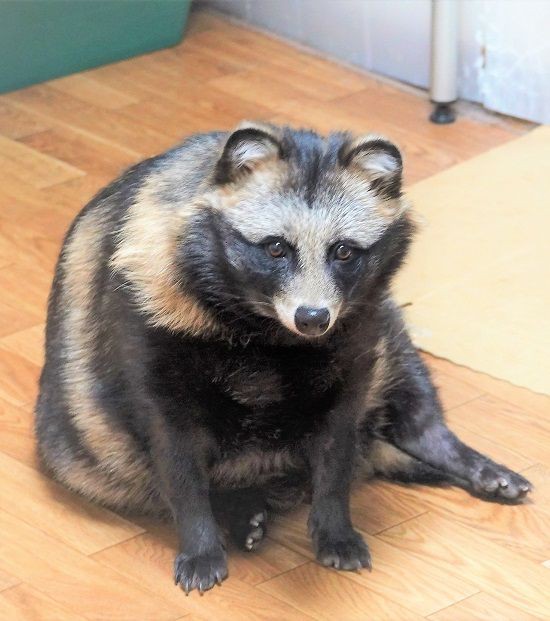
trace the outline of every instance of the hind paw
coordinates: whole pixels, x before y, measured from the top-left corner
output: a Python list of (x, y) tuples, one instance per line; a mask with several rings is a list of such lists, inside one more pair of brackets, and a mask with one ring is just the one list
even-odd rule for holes
[(490, 500), (499, 500), (505, 502), (519, 502), (532, 490), (532, 486), (530, 482), (522, 476), (510, 470), (504, 466), (496, 464), (490, 464), (485, 466), (473, 476), (471, 482), (475, 493)]
[(267, 530), (267, 512), (264, 510), (255, 512), (252, 516), (245, 517), (244, 515), (232, 523), (230, 527), (231, 535), (234, 542), (239, 548), (248, 551), (253, 551), (257, 549), (260, 543), (265, 537)]
[(249, 521), (251, 529), (246, 537), (245, 544), (245, 548), (250, 551), (254, 551), (265, 536), (266, 532), (267, 511), (263, 511), (254, 515)]

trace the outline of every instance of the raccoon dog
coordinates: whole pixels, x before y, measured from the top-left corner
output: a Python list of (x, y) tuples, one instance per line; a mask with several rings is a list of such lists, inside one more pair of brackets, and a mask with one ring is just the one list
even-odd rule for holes
[(36, 411), (37, 434), (42, 462), (59, 481), (87, 498), (120, 511), (171, 515), (181, 543), (175, 562), (175, 580), (185, 590), (207, 590), (227, 577), (225, 531), (241, 548), (254, 549), (266, 531), (267, 511), (285, 508), (311, 493), (310, 531), (316, 556), (322, 564), (346, 571), (370, 566), (369, 550), (350, 521), (349, 496), (353, 477), (365, 471), (399, 481), (458, 484), (480, 497), (507, 502), (520, 501), (531, 488), (528, 481), (463, 444), (447, 427), (428, 371), (412, 345), (389, 291), (390, 280), (405, 256), (414, 227), (401, 190), (402, 158), (395, 145), (377, 136), (355, 138), (340, 132), (324, 138), (312, 132), (246, 122), (233, 132), (196, 135), (169, 152), (136, 165), (94, 198), (76, 218), (63, 244), (49, 303), (46, 359)]

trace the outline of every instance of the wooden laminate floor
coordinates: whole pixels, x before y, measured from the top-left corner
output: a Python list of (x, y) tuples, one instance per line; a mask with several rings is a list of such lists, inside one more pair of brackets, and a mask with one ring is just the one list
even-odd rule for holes
[(465, 621), (485, 619), (519, 621), (550, 619), (550, 399), (426, 355), (436, 378), (451, 425), (470, 444), (527, 475), (537, 487), (531, 503), (517, 507), (483, 503), (458, 490), (402, 487), (380, 482), (360, 485), (353, 496), (354, 523), (365, 535), (374, 557), (374, 572), (338, 573), (313, 563), (305, 525), (306, 509), (275, 520), (262, 550), (255, 554), (231, 553), (229, 580), (203, 597), (186, 597), (171, 582), (175, 540), (171, 530), (154, 523), (129, 521), (75, 498), (37, 472), (32, 431), (32, 412), (41, 362), (45, 303), (61, 238), (74, 215), (95, 191), (130, 164), (165, 149), (190, 132), (231, 127), (243, 118), (260, 118), (316, 127), (323, 131), (338, 128), (385, 133), (402, 145), (406, 158), (408, 184), (515, 137), (529, 127), (503, 119), (480, 119), (466, 112), (453, 125), (438, 127), (425, 122), (430, 105), (415, 93), (315, 57), (277, 40), (206, 14), (194, 14), (185, 42), (172, 48), (0, 96), (0, 619), (53, 620), (157, 621), (183, 619), (334, 619)]

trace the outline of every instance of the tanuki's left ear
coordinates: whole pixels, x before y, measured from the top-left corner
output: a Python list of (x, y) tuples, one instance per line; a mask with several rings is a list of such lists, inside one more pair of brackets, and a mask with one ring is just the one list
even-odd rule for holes
[(384, 138), (373, 135), (367, 135), (343, 146), (339, 154), (340, 162), (347, 167), (354, 167), (363, 172), (371, 183), (372, 188), (386, 195), (390, 198), (396, 198), (400, 196), (401, 186), (402, 169), (403, 163), (400, 151), (393, 143)]
[(227, 183), (242, 178), (251, 173), (261, 164), (271, 159), (282, 157), (282, 149), (277, 132), (277, 128), (266, 124), (247, 122), (243, 122), (228, 137), (222, 154), (217, 164), (215, 178), (217, 183)]

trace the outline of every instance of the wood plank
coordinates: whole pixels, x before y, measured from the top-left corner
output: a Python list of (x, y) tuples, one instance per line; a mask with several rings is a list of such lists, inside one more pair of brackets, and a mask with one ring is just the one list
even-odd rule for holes
[(24, 257), (25, 263), (29, 266), (29, 270), (33, 270), (33, 265), (39, 265), (41, 269), (50, 273), (53, 272), (61, 246), (62, 237), (54, 238), (54, 232), (47, 229), (38, 230), (37, 223), (32, 219), (27, 225), (16, 220), (9, 220), (2, 216), (0, 218), (0, 257), (7, 262), (14, 257)]
[(11, 105), (8, 102), (0, 100), (0, 134), (7, 138), (18, 139), (50, 129), (52, 124), (46, 120)]
[(531, 481), (534, 486), (533, 497), (533, 508), (543, 511), (548, 515), (550, 515), (550, 468), (541, 464), (537, 464), (525, 470), (523, 474)]
[[(50, 193), (63, 186), (65, 182), (54, 186), (40, 189), (27, 185), (22, 184), (15, 179), (6, 178), (0, 187), (0, 199), (2, 203), (2, 209), (0, 213), (0, 219), (1, 223), (12, 221), (21, 224), (25, 224), (37, 232), (47, 231), (49, 236), (57, 236), (61, 238), (68, 225), (67, 220), (62, 219), (66, 212), (64, 206), (47, 199)], [(66, 183), (83, 183), (87, 176), (76, 178)], [(33, 217), (29, 219), (29, 213), (32, 213)], [(14, 263), (13, 256), (10, 263)]]
[(69, 214), (68, 219), (63, 219), (63, 225), (66, 221), (65, 231), (68, 226), (81, 209), (106, 185), (104, 178), (99, 177), (89, 174), (85, 175), (87, 176), (76, 179), (48, 188), (41, 190), (41, 194), (43, 198), (63, 210), (65, 214)]
[(35, 401), (37, 394), (37, 388), (40, 371), (39, 367), (33, 364), (23, 357), (11, 352), (0, 349), (0, 398), (16, 406), (23, 406)]
[(288, 49), (288, 44), (278, 39), (264, 35), (260, 35), (233, 23), (225, 23), (222, 37), (216, 29), (198, 33), (179, 44), (182, 49), (189, 50), (196, 50), (213, 60), (220, 59), (226, 62), (236, 63), (241, 66), (243, 70), (253, 68), (264, 63), (266, 58), (275, 57), (279, 54), (284, 54)]
[(49, 86), (84, 102), (109, 110), (114, 110), (137, 102), (137, 99), (118, 89), (97, 82), (85, 74), (75, 74), (52, 80), (48, 82)]
[[(228, 540), (227, 545), (230, 563), (231, 578), (253, 586), (258, 584), (307, 562), (307, 558), (283, 545), (271, 540), (262, 543), (259, 548), (252, 553), (239, 550)], [(171, 522), (167, 524), (155, 519), (144, 516), (135, 517), (135, 522), (157, 541), (163, 545), (165, 549), (176, 550), (178, 545), (175, 527)]]
[(229, 558), (229, 577), (220, 588), (214, 588), (202, 597), (193, 592), (187, 599), (180, 588), (174, 587), (173, 578), (173, 563), (176, 550), (167, 540), (147, 533), (93, 555), (95, 559), (105, 566), (118, 571), (147, 588), (155, 591), (165, 602), (176, 603), (183, 600), (186, 607), (193, 613), (201, 618), (208, 619), (222, 618), (226, 615), (230, 615), (231, 620), (258, 621), (269, 620), (278, 621), (282, 618), (291, 620), (310, 619), (309, 615), (302, 613), (287, 603), (279, 600), (246, 584), (233, 575), (234, 559)]
[(363, 621), (366, 617), (380, 621), (420, 621), (423, 617), (347, 579), (344, 574), (312, 563), (300, 567), (259, 585), (260, 590), (288, 602), (314, 618), (322, 620)]
[(84, 174), (81, 170), (48, 156), (42, 154), (16, 141), (0, 136), (0, 184), (5, 177), (14, 178), (23, 183), (39, 188), (50, 186)]
[[(549, 516), (536, 508), (536, 499), (531, 503), (514, 506), (482, 501), (457, 488), (449, 489), (430, 487), (394, 486), (394, 495), (410, 502), (418, 501), (433, 513), (468, 527), (477, 533), (521, 556), (538, 563), (550, 558), (550, 541), (547, 534), (550, 528)], [(378, 495), (371, 495), (370, 501), (373, 505), (378, 503)]]
[(244, 69), (239, 63), (221, 58), (215, 60), (196, 49), (187, 49), (184, 44), (171, 48), (157, 51), (152, 54), (141, 57), (132, 63), (132, 70), (141, 70), (145, 72), (159, 72), (166, 76), (170, 75), (176, 80), (199, 91), (200, 85), (210, 80), (240, 72)]
[(72, 612), (82, 615), (91, 621), (132, 621), (145, 618), (161, 621), (177, 619), (187, 612), (182, 596), (181, 606), (169, 603), (154, 591), (147, 591), (143, 585), (139, 586), (119, 573), (104, 566), (91, 558), (77, 552), (0, 509), (0, 568), (30, 584), (39, 591)]
[(37, 366), (42, 367), (44, 360), (44, 333), (45, 325), (42, 323), (31, 327), (8, 335), (0, 338), (0, 349), (18, 354)]
[[(34, 325), (44, 320), (44, 314), (52, 279), (51, 271), (45, 269), (39, 264), (29, 261), (29, 256), (23, 255), (17, 255), (17, 262), (7, 267), (0, 269), (0, 291), (2, 291), (2, 302), (10, 307), (35, 318)], [(18, 329), (14, 328), (12, 332)]]
[(355, 484), (353, 491), (351, 501), (353, 523), (362, 530), (370, 534), (374, 534), (428, 511), (428, 506), (422, 502), (421, 494), (413, 498), (398, 493), (400, 486), (379, 480), (371, 480), (365, 483)]
[[(0, 477), (2, 481), (0, 488), (0, 505), (11, 515), (82, 553), (89, 555), (142, 533), (143, 529), (111, 512), (98, 506), (85, 501), (35, 470), (0, 452)], [(21, 488), (25, 489), (25, 494), (17, 493)]]
[(426, 353), (422, 353), (431, 369), (437, 369), (449, 375), (476, 387), (484, 392), (490, 394), (546, 419), (550, 419), (550, 396), (536, 393), (524, 388), (515, 386), (510, 383), (453, 363)]
[(377, 535), (380, 539), (432, 564), (439, 569), (459, 576), (465, 581), (509, 605), (517, 608), (535, 616), (550, 617), (550, 573), (543, 567), (488, 540), (485, 536), (442, 516), (427, 513)]
[(55, 121), (57, 125), (67, 125), (80, 131), (86, 132), (106, 141), (128, 149), (139, 158), (156, 154), (170, 147), (172, 142), (167, 136), (144, 127), (141, 123), (133, 122), (116, 110), (108, 111), (84, 102), (52, 88), (46, 84), (42, 84), (2, 96), (16, 106)]
[(181, 142), (187, 135), (199, 132), (218, 130), (231, 130), (242, 120), (250, 117), (255, 118), (262, 115), (262, 108), (211, 89), (203, 96), (196, 94), (182, 93), (177, 102), (160, 99), (150, 99), (124, 109), (121, 113), (136, 123), (140, 122), (148, 126), (154, 131), (162, 129), (173, 140), (174, 144)]
[(257, 69), (213, 80), (208, 85), (231, 96), (241, 98), (254, 105), (263, 105), (268, 107), (273, 115), (282, 112), (284, 107), (288, 106), (290, 102), (303, 108), (305, 106), (309, 107), (314, 87), (306, 82), (297, 84), (289, 84), (277, 77), (267, 75), (264, 67)]
[(34, 432), (34, 417), (32, 412), (33, 406), (29, 405), (24, 408), (16, 406), (0, 398), (0, 451), (9, 456), (32, 467), (37, 467), (37, 462), (35, 449)]
[(490, 395), (485, 395), (475, 400), (453, 409), (448, 412), (448, 417), (451, 422), (456, 423), (481, 436), (486, 437), (536, 461), (550, 465), (550, 421), (526, 410)]
[(473, 432), (454, 421), (449, 421), (449, 427), (462, 441), (476, 450), (488, 456), (498, 463), (504, 464), (511, 469), (520, 472), (534, 464), (534, 460), (514, 450), (510, 449), (496, 441)]
[(11, 575), (4, 571), (5, 570), (0, 569), (0, 592), (10, 588), (20, 583), (20, 580)]
[(0, 593), (0, 618), (11, 621), (85, 621), (85, 617), (76, 614), (68, 610), (38, 591), (26, 584), (20, 584), (20, 585)]
[(481, 388), (471, 385), (457, 377), (443, 373), (440, 369), (430, 367), (430, 371), (435, 385), (437, 387), (439, 396), (444, 410), (446, 411), (472, 400), (485, 393)]
[(445, 609), (426, 617), (432, 621), (534, 621), (541, 620), (541, 617), (537, 617), (527, 613), (519, 609), (504, 603), (500, 600), (485, 593), (481, 592), (463, 600)]
[(87, 134), (83, 134), (69, 127), (57, 127), (47, 131), (34, 134), (21, 140), (25, 144), (35, 150), (76, 167), (85, 172), (96, 176), (105, 178), (105, 183), (109, 182), (131, 165), (138, 162), (139, 158), (125, 150), (99, 140)]
[[(380, 596), (422, 616), (427, 615), (478, 591), (478, 589), (467, 583), (453, 572), (434, 567), (424, 560), (417, 558), (396, 546), (390, 545), (374, 536), (367, 535), (365, 538), (370, 548), (373, 560), (373, 571), (343, 572), (339, 573), (344, 579), (354, 581)], [(300, 511), (278, 518), (277, 522), (271, 530), (269, 537), (280, 542), (310, 559), (314, 558), (310, 540), (306, 533), (306, 517), (309, 507), (302, 507)], [(332, 570), (322, 569), (331, 574)], [(410, 576), (414, 576), (414, 581), (410, 580)]]
[[(10, 304), (0, 299), (0, 338), (16, 331), (22, 330), (31, 327), (40, 321), (40, 317), (35, 313), (28, 313), (23, 311), (15, 304)], [(9, 265), (4, 264), (0, 264), (0, 274), (5, 269), (9, 269)], [(0, 246), (2, 245), (0, 240)]]

